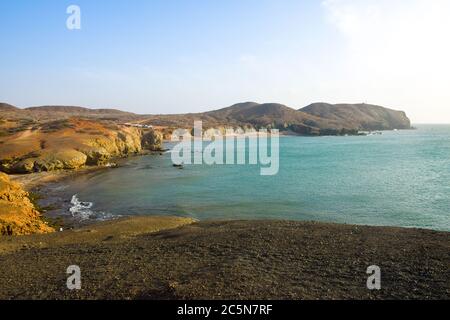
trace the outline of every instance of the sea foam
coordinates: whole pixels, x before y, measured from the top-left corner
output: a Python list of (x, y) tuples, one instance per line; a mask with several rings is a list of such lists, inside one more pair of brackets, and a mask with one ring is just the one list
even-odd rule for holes
[(93, 210), (94, 202), (88, 202), (80, 201), (77, 194), (72, 196), (71, 202), (71, 206), (69, 209), (69, 211), (73, 217), (82, 221), (91, 219), (92, 220), (101, 220), (99, 221), (109, 220), (120, 217), (120, 216), (107, 213), (103, 212), (97, 212)]
[(69, 209), (69, 210), (73, 217), (78, 218), (82, 220), (85, 220), (90, 219), (94, 212), (90, 209), (94, 206), (92, 202), (83, 202), (78, 199), (78, 195), (73, 195), (70, 203), (72, 205)]

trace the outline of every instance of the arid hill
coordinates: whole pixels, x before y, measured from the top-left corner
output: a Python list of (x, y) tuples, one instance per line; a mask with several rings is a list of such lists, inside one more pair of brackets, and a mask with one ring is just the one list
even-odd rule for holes
[(284, 131), (289, 131), (304, 135), (331, 135), (354, 134), (361, 130), (378, 130), (409, 129), (411, 124), (404, 112), (367, 104), (358, 104), (354, 105), (344, 104), (333, 105), (324, 103), (317, 103), (298, 110), (276, 103), (268, 103), (260, 104), (253, 102), (244, 102), (222, 109), (201, 113), (170, 115), (139, 115), (114, 109), (91, 109), (79, 107), (59, 106), (46, 106), (21, 109), (7, 104), (0, 104), (0, 137), (2, 127), (25, 127), (35, 122), (53, 121), (75, 117), (89, 119), (112, 121), (118, 123), (132, 122), (170, 128), (192, 128), (195, 120), (202, 120), (204, 128), (232, 127), (275, 128)]
[(64, 119), (75, 117), (93, 118), (97, 119), (112, 120), (133, 120), (141, 118), (142, 116), (127, 112), (122, 111), (115, 109), (93, 109), (75, 106), (48, 106), (30, 107), (22, 109), (5, 103), (0, 103), (0, 117), (17, 120), (18, 119), (27, 119), (37, 121), (48, 121)]
[(409, 129), (411, 125), (404, 112), (367, 104), (355, 105), (342, 105), (314, 104), (299, 110), (296, 110), (282, 104), (272, 103), (259, 104), (254, 102), (247, 102), (233, 105), (229, 107), (204, 113), (172, 115), (160, 115), (146, 116), (145, 123), (171, 127), (181, 127), (192, 126), (195, 120), (202, 120), (205, 127), (245, 126), (275, 128), (285, 131), (290, 131), (305, 135), (327, 135), (354, 134), (361, 130), (378, 130)]
[(335, 127), (336, 123), (331, 122), (328, 124), (320, 118), (303, 112), (297, 111), (282, 104), (272, 103), (259, 104), (251, 102), (234, 105), (230, 107), (219, 110), (205, 113), (218, 121), (223, 121), (224, 119), (229, 122), (243, 123), (247, 123), (257, 127), (267, 127), (278, 128), (282, 130), (294, 125), (298, 126), (295, 131), (299, 133), (314, 133), (314, 129), (330, 126)]
[(143, 149), (152, 150), (160, 150), (162, 146), (162, 135), (152, 129), (145, 129), (124, 126), (111, 122), (88, 119), (70, 118), (42, 123), (33, 122), (11, 131), (7, 131), (0, 139), (0, 171), (11, 173), (26, 173), (67, 169), (77, 169), (89, 165), (95, 166), (105, 164), (113, 157), (122, 157), (140, 153)]
[(304, 112), (314, 116), (341, 124), (341, 126), (363, 130), (380, 130), (403, 129), (409, 129), (411, 125), (410, 121), (404, 112), (390, 109), (379, 106), (366, 104), (338, 104), (334, 105), (325, 103), (315, 103), (299, 110), (300, 112)]
[(21, 110), (11, 105), (4, 103), (0, 103), (0, 112), (14, 112), (19, 111)]
[(330, 121), (324, 121), (318, 117), (298, 111), (281, 104), (273, 103), (260, 104), (253, 102), (245, 102), (221, 109), (202, 113), (173, 115), (158, 115), (148, 116), (145, 123), (163, 126), (181, 128), (193, 126), (194, 121), (199, 120), (203, 121), (204, 128), (231, 127), (277, 128), (281, 130), (291, 130), (301, 134), (320, 134), (320, 128), (325, 127), (337, 125)]

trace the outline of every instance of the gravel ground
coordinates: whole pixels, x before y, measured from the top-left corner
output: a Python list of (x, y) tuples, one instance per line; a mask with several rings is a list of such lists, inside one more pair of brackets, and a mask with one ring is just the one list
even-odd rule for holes
[[(160, 227), (154, 228), (156, 218), (132, 218), (88, 227), (80, 230), (47, 235), (0, 239), (0, 299), (450, 299), (450, 233), (425, 230), (379, 227), (370, 227), (304, 222), (274, 221), (209, 221), (192, 223), (184, 219), (164, 221), (171, 218), (159, 218)], [(81, 268), (82, 290), (69, 291), (66, 286), (68, 265), (77, 265)], [(381, 291), (371, 291), (366, 288), (367, 267), (375, 264), (381, 268)]]

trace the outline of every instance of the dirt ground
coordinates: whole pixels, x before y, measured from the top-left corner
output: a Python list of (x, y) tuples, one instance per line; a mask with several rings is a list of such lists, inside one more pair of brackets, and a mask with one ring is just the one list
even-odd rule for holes
[[(357, 226), (304, 222), (274, 221), (210, 221), (196, 222), (181, 218), (138, 217), (103, 223), (78, 230), (52, 234), (9, 238), (0, 238), (0, 299), (450, 299), (450, 233), (427, 230)], [(67, 290), (67, 268), (72, 264), (81, 268), (82, 290)], [(367, 290), (367, 268), (372, 265), (381, 267), (381, 290)]]

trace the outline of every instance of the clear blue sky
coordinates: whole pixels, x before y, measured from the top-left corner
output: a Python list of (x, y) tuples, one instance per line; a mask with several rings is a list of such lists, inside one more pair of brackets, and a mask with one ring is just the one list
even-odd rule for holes
[[(403, 109), (412, 114), (413, 120), (425, 122), (444, 119), (438, 108), (431, 115), (422, 108), (423, 102), (432, 97), (442, 99), (450, 97), (436, 84), (418, 98), (416, 90), (419, 86), (426, 91), (419, 79), (431, 75), (427, 82), (445, 80), (431, 67), (416, 68), (418, 74), (405, 72), (413, 63), (423, 65), (432, 57), (422, 55), (411, 61), (398, 53), (397, 40), (416, 35), (402, 29), (415, 14), (405, 15), (415, 7), (422, 15), (424, 0), (399, 0), (393, 7), (386, 1), (312, 0), (94, 0), (19, 0), (0, 2), (0, 100), (19, 106), (51, 104), (78, 105), (93, 107), (114, 107), (141, 113), (176, 113), (200, 111), (223, 107), (242, 101), (278, 102), (299, 108), (316, 101), (339, 102), (370, 102)], [(73, 3), (81, 8), (81, 30), (66, 29), (67, 7)], [(439, 62), (442, 75), (449, 70), (444, 54), (448, 54), (448, 46), (434, 48), (443, 54), (432, 56)], [(448, 9), (444, 1), (434, 0), (441, 5), (430, 13), (430, 21), (440, 22), (440, 11)], [(429, 32), (442, 31), (448, 24), (428, 25), (421, 29), (427, 31), (422, 39), (429, 39)], [(370, 26), (401, 19), (385, 29)], [(426, 45), (443, 46), (441, 40)], [(411, 41), (400, 47), (410, 49)], [(446, 111), (445, 117), (450, 123), (450, 113)]]

